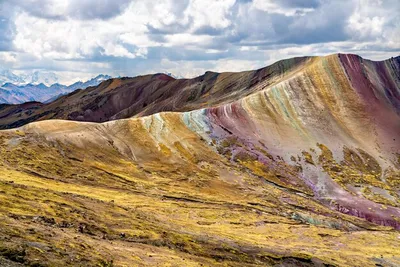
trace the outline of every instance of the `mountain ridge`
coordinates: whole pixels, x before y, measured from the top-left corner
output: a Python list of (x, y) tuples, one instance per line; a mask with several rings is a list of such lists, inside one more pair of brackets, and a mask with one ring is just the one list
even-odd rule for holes
[[(75, 94), (68, 94), (70, 99), (62, 98), (53, 104), (46, 100), (46, 105), (41, 105), (35, 106), (33, 111), (35, 118), (30, 117), (26, 118), (21, 114), (23, 119), (15, 122), (12, 127), (19, 126), (28, 122), (33, 121), (39, 118), (43, 119), (56, 118), (99, 122), (130, 117), (136, 115), (138, 116), (150, 114), (160, 111), (182, 111), (195, 109), (198, 107), (205, 107), (198, 103), (187, 109), (177, 109), (171, 105), (179, 101), (175, 100), (171, 101), (175, 92), (170, 92), (170, 88), (163, 89), (158, 86), (165, 86), (156, 83), (157, 79), (151, 79), (150, 83), (154, 83), (152, 89), (146, 89), (150, 94), (154, 94), (151, 90), (164, 90), (163, 94), (168, 94), (168, 96), (163, 98), (156, 94), (152, 99), (144, 100), (148, 98), (139, 86), (142, 86), (141, 81), (148, 83), (149, 78), (157, 78), (170, 82), (174, 82), (173, 86), (184, 93), (180, 101), (185, 105), (193, 99), (202, 97), (203, 91), (195, 84), (212, 82), (213, 76), (227, 76), (231, 75), (242, 76), (256, 75), (262, 71), (270, 67), (270, 72), (285, 72), (285, 64), (290, 65), (291, 61), (297, 61), (301, 62), (314, 59), (319, 57), (298, 57), (290, 59), (278, 61), (270, 66), (251, 71), (218, 73), (214, 72), (207, 72), (202, 75), (192, 79), (176, 79), (163, 73), (143, 75), (131, 78), (127, 77), (119, 78), (114, 78), (110, 84), (114, 83), (109, 89), (103, 92), (104, 87), (109, 85), (99, 85), (98, 89), (92, 88), (90, 93), (87, 91), (75, 91), (77, 100), (73, 99)], [(352, 54), (332, 54), (327, 57), (340, 57), (340, 55), (348, 55), (364, 62), (371, 62), (374, 64), (383, 64), (392, 60), (380, 61), (364, 60), (360, 56)], [(101, 100), (111, 107), (104, 107), (104, 109), (110, 109), (106, 115), (102, 112), (93, 115), (93, 109), (100, 110), (96, 106)], [(11, 106), (5, 109), (3, 105), (3, 110), (0, 110), (0, 115), (7, 112), (14, 113), (18, 106)], [(213, 102), (221, 100), (221, 96), (218, 94), (203, 101)], [(400, 56), (392, 59), (394, 62), (400, 62)], [(10, 126), (0, 124), (0, 130)], [(237, 90), (238, 98), (244, 92)], [(103, 99), (99, 96), (95, 99), (93, 95), (103, 95)], [(80, 106), (74, 110), (70, 106)], [(196, 93), (189, 87), (194, 86)], [(104, 99), (106, 98), (116, 99), (111, 101)], [(124, 95), (122, 102), (119, 95)], [(248, 84), (247, 87), (252, 87), (252, 84)], [(253, 79), (261, 79), (254, 76)], [(71, 103), (64, 104), (70, 100)], [(228, 94), (226, 91), (221, 94)], [(44, 111), (38, 114), (43, 108)], [(59, 110), (64, 108), (64, 112)], [(55, 108), (59, 111), (54, 112)], [(131, 87), (130, 82), (134, 84)]]
[[(257, 90), (253, 85), (259, 82), (262, 75), (269, 75), (273, 79), (280, 79), (280, 75), (286, 71), (290, 72), (291, 67), (296, 68), (296, 64), (301, 65), (310, 57), (302, 57), (280, 61), (270, 66), (252, 71), (219, 73), (209, 72), (192, 79), (176, 79), (163, 73), (143, 75), (132, 78), (125, 77), (121, 78), (116, 78), (106, 81), (95, 88), (93, 87), (86, 90), (77, 91), (46, 105), (39, 104), (31, 109), (30, 115), (14, 111), (19, 110), (18, 105), (4, 106), (0, 111), (1, 117), (8, 113), (20, 119), (11, 125), (19, 126), (38, 118), (42, 119), (57, 118), (101, 122), (110, 119), (116, 119), (129, 117), (139, 113), (144, 114), (156, 112), (160, 109), (167, 111), (175, 110), (174, 104), (180, 104), (182, 110), (190, 110), (205, 106), (200, 101), (209, 101), (208, 105), (226, 101), (233, 98), (237, 98), (244, 94), (252, 93), (245, 91), (248, 87)], [(8, 127), (7, 125), (0, 125), (0, 129)], [(105, 106), (99, 110), (99, 103)], [(178, 100), (170, 100), (178, 96)], [(230, 81), (231, 77), (235, 81)], [(217, 81), (218, 77), (222, 78)]]

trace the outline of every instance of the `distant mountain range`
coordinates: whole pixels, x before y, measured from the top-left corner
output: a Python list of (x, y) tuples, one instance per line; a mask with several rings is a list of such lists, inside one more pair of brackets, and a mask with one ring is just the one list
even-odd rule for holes
[(59, 81), (58, 77), (55, 73), (46, 71), (36, 71), (26, 74), (17, 75), (15, 73), (8, 69), (1, 69), (0, 67), (0, 86), (6, 83), (12, 83), (16, 85), (38, 84), (42, 83), (46, 85), (46, 86), (50, 86), (53, 84), (57, 83)]
[(48, 102), (54, 100), (60, 96), (64, 95), (79, 89), (84, 89), (91, 86), (96, 86), (102, 82), (111, 78), (111, 76), (101, 74), (85, 82), (80, 81), (68, 86), (57, 83), (58, 78), (54, 73), (48, 72), (35, 72), (30, 75), (23, 75), (19, 76), (8, 70), (0, 70), (0, 103), (17, 104), (33, 101), (44, 102)]

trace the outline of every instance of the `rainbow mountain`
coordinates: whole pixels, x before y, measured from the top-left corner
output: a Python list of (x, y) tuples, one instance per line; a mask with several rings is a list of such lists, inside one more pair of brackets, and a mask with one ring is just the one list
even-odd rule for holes
[(397, 248), (400, 239), (400, 57), (377, 62), (348, 54), (336, 54), (323, 57), (306, 57), (284, 60), (262, 69), (237, 73), (208, 73), (193, 79), (178, 79), (162, 74), (108, 80), (95, 87), (77, 91), (46, 104), (37, 102), (0, 106), (0, 185), (0, 254), (5, 260), (28, 265), (58, 266), (62, 264), (74, 266), (194, 266), (395, 266), (400, 264), (400, 253)]

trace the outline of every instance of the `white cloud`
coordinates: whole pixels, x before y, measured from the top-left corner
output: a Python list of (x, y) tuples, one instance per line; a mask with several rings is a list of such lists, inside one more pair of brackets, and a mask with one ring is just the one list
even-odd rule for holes
[(230, 26), (231, 22), (227, 17), (230, 11), (230, 8), (235, 4), (235, 0), (192, 0), (184, 14), (187, 17), (193, 17), (193, 28), (195, 29), (199, 28), (203, 26), (210, 26), (214, 28), (224, 28)]
[(20, 9), (34, 16), (44, 18), (58, 20), (64, 20), (69, 18), (86, 20), (97, 19), (108, 19), (121, 13), (132, 0), (56, 0), (3, 0), (3, 2), (9, 2)]
[(233, 72), (237, 72), (250, 70), (254, 70), (265, 66), (265, 62), (261, 60), (262, 61), (246, 60), (226, 59), (223, 59), (216, 61), (215, 65), (212, 69), (213, 71), (220, 72), (227, 72), (225, 71)]
[(254, 0), (252, 3), (252, 7), (258, 9), (265, 11), (268, 13), (274, 13), (281, 14), (287, 16), (293, 16), (297, 14), (300, 15), (305, 15), (306, 13), (314, 11), (314, 8), (306, 7), (286, 7), (279, 4), (279, 1), (273, 0)]
[(14, 63), (17, 61), (17, 58), (15, 53), (9, 52), (0, 52), (0, 62), (4, 62), (5, 64)]
[(352, 39), (360, 41), (369, 42), (375, 41), (378, 45), (387, 46), (393, 48), (400, 48), (400, 22), (399, 18), (400, 2), (396, 0), (392, 1), (392, 0), (383, 1), (377, 0), (363, 0), (361, 1), (357, 1), (355, 10), (348, 20), (347, 30)]
[(240, 51), (255, 51), (259, 48), (256, 46), (241, 46), (240, 49)]
[[(63, 59), (80, 59), (95, 56), (97, 52), (102, 55), (120, 57), (134, 58), (138, 56), (143, 56), (145, 49), (137, 49), (133, 48), (134, 51), (130, 51), (123, 44), (130, 44), (135, 45), (135, 39), (129, 39), (129, 35), (134, 36), (136, 30), (139, 35), (144, 33), (145, 27), (135, 27), (134, 23), (130, 28), (125, 28), (125, 22), (120, 20), (101, 21), (83, 21), (71, 19), (57, 21), (34, 17), (24, 12), (17, 15), (15, 21), (16, 31), (17, 33), (14, 40), (14, 44), (17, 49), (25, 53), (29, 53), (38, 58)], [(143, 43), (139, 43), (139, 46), (143, 47)]]
[(141, 33), (125, 32), (127, 33), (122, 33), (119, 38), (124, 43), (134, 45), (138, 47), (142, 47), (145, 48), (153, 46), (158, 46), (161, 44), (159, 43), (149, 39), (149, 36), (144, 33), (140, 34)]
[(349, 31), (355, 33), (362, 39), (366, 37), (373, 37), (375, 38), (381, 36), (385, 22), (385, 18), (383, 17), (376, 16), (372, 17), (369, 17), (364, 15), (359, 11), (354, 12), (348, 21), (349, 23), (348, 27)]
[(165, 46), (183, 46), (181, 45), (190, 46), (198, 46), (198, 44), (205, 45), (209, 44), (212, 41), (213, 37), (208, 35), (196, 35), (188, 33), (179, 33), (181, 34), (176, 34), (168, 35), (165, 37), (167, 42), (166, 41)]
[(21, 13), (16, 16), (15, 23), (17, 33), (14, 40), (15, 47), (22, 52), (30, 54), (38, 58), (68, 59), (77, 58), (83, 58), (83, 57), (91, 54), (96, 46), (96, 39), (92, 32), (90, 32), (90, 27), (85, 26), (83, 22), (71, 20), (65, 21), (51, 21), (41, 18), (33, 17), (26, 13)]

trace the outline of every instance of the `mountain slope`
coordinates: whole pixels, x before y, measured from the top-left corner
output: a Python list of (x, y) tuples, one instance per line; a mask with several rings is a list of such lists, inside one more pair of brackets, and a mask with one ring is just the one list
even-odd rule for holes
[[(169, 106), (181, 109), (201, 108), (185, 112), (163, 112), (152, 115), (100, 123), (51, 120), (32, 123), (17, 129), (0, 131), (0, 185), (1, 217), (0, 238), (4, 240), (0, 249), (28, 264), (47, 262), (54, 265), (87, 265), (106, 264), (113, 260), (116, 266), (155, 266), (165, 264), (188, 266), (398, 266), (400, 254), (397, 248), (400, 225), (400, 145), (398, 141), (400, 131), (399, 98), (399, 58), (381, 62), (372, 62), (353, 55), (333, 55), (308, 59), (288, 75), (278, 75), (275, 80), (259, 80), (257, 88), (245, 89), (235, 95), (227, 89), (208, 90), (222, 98), (211, 105), (198, 100), (182, 106)], [(106, 93), (114, 90), (107, 82), (95, 91)], [(138, 115), (154, 112), (155, 107), (141, 110)], [(27, 103), (19, 109), (28, 110), (37, 103)], [(145, 77), (152, 85), (164, 82)]]
[(162, 111), (185, 111), (212, 106), (236, 100), (292, 75), (312, 58), (296, 58), (278, 62), (268, 67), (255, 71), (250, 71), (238, 73), (220, 73), (208, 72), (201, 76), (193, 79), (176, 79), (164, 74), (147, 75), (130, 78), (124, 78), (108, 80), (95, 87), (80, 91), (64, 96), (49, 104), (32, 106), (30, 110), (21, 110), (19, 105), (1, 106), (0, 115), (3, 119), (0, 122), (0, 129), (17, 127), (33, 121), (48, 119), (64, 119), (99, 122), (144, 115), (153, 114)]

